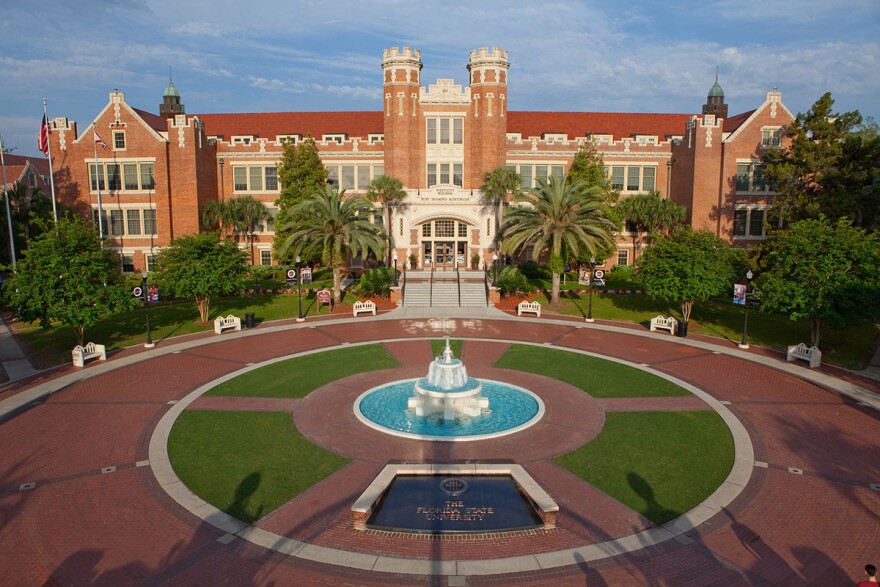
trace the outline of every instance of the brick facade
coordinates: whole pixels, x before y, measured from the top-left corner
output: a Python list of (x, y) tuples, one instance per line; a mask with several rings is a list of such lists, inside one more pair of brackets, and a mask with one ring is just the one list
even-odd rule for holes
[[(124, 94), (114, 89), (106, 106), (80, 136), (75, 122), (59, 117), (50, 122), (58, 201), (86, 216), (96, 214), (98, 191), (90, 184), (89, 165), (94, 165), (93, 129), (109, 147), (96, 153), (108, 181), (101, 189), (101, 203), (112, 245), (131, 261), (137, 272), (147, 265), (147, 257), (180, 236), (201, 230), (201, 212), (209, 201), (248, 194), (262, 201), (272, 210), (279, 191), (271, 183), (285, 137), (296, 141), (312, 135), (334, 183), (350, 192), (365, 192), (369, 181), (382, 173), (400, 178), (407, 190), (406, 208), (395, 211), (391, 229), (400, 260), (416, 254), (419, 266), (469, 266), (474, 253), (485, 263), (494, 255), (494, 211), (481, 204), (479, 190), (484, 173), (500, 166), (514, 167), (527, 180), (565, 172), (580, 147), (591, 142), (601, 154), (613, 180), (619, 184), (623, 198), (653, 189), (688, 209), (688, 220), (696, 229), (708, 229), (741, 246), (760, 237), (758, 220), (772, 198), (757, 165), (764, 150), (781, 146), (774, 132), (794, 120), (777, 91), (771, 91), (756, 110), (722, 119), (728, 109), (716, 79), (700, 115), (572, 112), (508, 112), (508, 52), (495, 48), (470, 51), (466, 87), (444, 78), (426, 87), (421, 84), (421, 53), (408, 47), (385, 49), (381, 62), (383, 96), (381, 110), (368, 112), (256, 113), (187, 115), (176, 88), (169, 82), (159, 116), (128, 106)], [(256, 235), (253, 263), (261, 263), (261, 251), (271, 251), (272, 227), (268, 225)], [(618, 244), (631, 264), (633, 235), (622, 234)], [(141, 175), (151, 164), (153, 184), (149, 186)], [(147, 220), (155, 212), (155, 232)], [(120, 131), (125, 145), (114, 144)]]

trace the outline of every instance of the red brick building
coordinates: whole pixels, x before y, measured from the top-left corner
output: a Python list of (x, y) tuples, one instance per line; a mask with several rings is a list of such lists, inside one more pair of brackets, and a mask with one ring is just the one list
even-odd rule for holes
[[(50, 122), (58, 199), (98, 221), (121, 254), (125, 270), (139, 270), (151, 263), (150, 257), (176, 237), (199, 231), (201, 211), (207, 201), (251, 195), (265, 203), (272, 214), (279, 191), (277, 171), (283, 140), (301, 141), (309, 135), (315, 139), (332, 184), (352, 192), (364, 192), (373, 178), (385, 174), (399, 178), (407, 189), (406, 208), (395, 213), (391, 230), (399, 258), (417, 257), (419, 266), (443, 268), (467, 264), (475, 254), (484, 262), (493, 255), (494, 213), (479, 201), (483, 173), (500, 166), (512, 167), (521, 175), (524, 187), (534, 187), (537, 178), (564, 174), (581, 145), (591, 143), (602, 155), (613, 185), (625, 197), (654, 190), (686, 207), (693, 227), (709, 229), (739, 245), (762, 236), (764, 211), (772, 194), (761, 177), (760, 156), (766, 149), (780, 147), (782, 127), (794, 120), (774, 89), (756, 110), (729, 117), (717, 79), (700, 114), (662, 114), (507, 111), (509, 58), (506, 50), (484, 48), (470, 52), (467, 87), (446, 79), (422, 86), (420, 51), (408, 48), (385, 49), (382, 60), (383, 109), (366, 112), (303, 112), (187, 115), (176, 86), (168, 82), (158, 116), (129, 106), (123, 93), (113, 90), (107, 105), (83, 131), (64, 117)], [(254, 263), (271, 264), (273, 227), (270, 219), (257, 236)], [(633, 262), (631, 237), (621, 234), (617, 259), (609, 259), (609, 264)]]

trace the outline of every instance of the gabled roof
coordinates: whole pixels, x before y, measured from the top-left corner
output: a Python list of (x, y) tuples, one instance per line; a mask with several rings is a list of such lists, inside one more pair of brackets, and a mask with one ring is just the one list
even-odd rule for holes
[(138, 114), (145, 123), (158, 132), (168, 132), (168, 126), (165, 118), (137, 108), (132, 108), (133, 111)]
[(727, 133), (736, 131), (756, 110), (752, 110), (728, 118), (723, 120), (723, 132)]
[(566, 133), (569, 139), (587, 136), (591, 134), (612, 135), (614, 140), (635, 135), (653, 135), (661, 137), (668, 135), (683, 135), (690, 114), (607, 113), (599, 112), (556, 112), (508, 111), (507, 133), (520, 133), (523, 138), (535, 136), (540, 136), (544, 133)]
[(384, 134), (383, 111), (349, 111), (347, 112), (300, 112), (201, 114), (197, 115), (205, 123), (205, 133), (209, 136), (221, 136), (228, 140), (233, 136), (253, 136), (275, 140), (276, 136), (298, 134), (304, 137), (310, 134), (319, 141), (324, 134), (345, 134), (349, 137), (367, 137), (371, 134)]
[[(7, 184), (11, 185), (16, 182), (26, 183), (25, 174), (29, 163), (40, 177), (49, 177), (49, 160), (42, 157), (37, 157), (23, 156), (11, 154), (4, 154), (3, 158), (6, 170), (6, 176)], [(38, 182), (43, 183), (41, 178)]]

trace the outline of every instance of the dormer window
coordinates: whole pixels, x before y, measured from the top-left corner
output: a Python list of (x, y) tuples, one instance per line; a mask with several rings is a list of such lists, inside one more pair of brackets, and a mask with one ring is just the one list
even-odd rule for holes
[(322, 136), (322, 141), (326, 143), (335, 143), (341, 145), (344, 141), (347, 135), (343, 134), (327, 134)]
[(368, 136), (368, 140), (369, 144), (374, 144), (378, 142), (383, 142), (384, 140), (384, 134), (371, 134)]
[(567, 134), (563, 133), (544, 133), (543, 137), (546, 142), (549, 143), (559, 142), (563, 142), (567, 140)]
[(290, 135), (276, 135), (276, 143), (279, 145), (283, 145), (286, 141), (292, 145), (298, 145), (301, 139), (301, 136), (297, 134)]
[(233, 145), (242, 145), (247, 146), (251, 144), (254, 139), (254, 137), (250, 135), (245, 136), (233, 136), (231, 140)]

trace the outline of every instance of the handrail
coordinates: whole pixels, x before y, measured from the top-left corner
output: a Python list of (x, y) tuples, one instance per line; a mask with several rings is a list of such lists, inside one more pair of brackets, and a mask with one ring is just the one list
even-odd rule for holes
[(406, 264), (404, 264), (402, 268), (403, 270), (403, 276), (401, 288), (401, 306), (405, 306), (405, 289), (407, 281), (406, 278)]
[(458, 306), (461, 307), (461, 276), (460, 274), (461, 272), (459, 267), (456, 267), (457, 280), (458, 302)]
[(484, 265), (484, 283), (486, 294), (486, 304), (488, 308), (490, 305), (490, 295), (489, 278), (489, 274), (488, 267)]
[(434, 273), (435, 269), (433, 265), (432, 266), (429, 281), (429, 306), (433, 307), (433, 293), (434, 277)]

